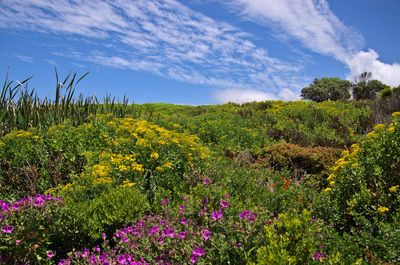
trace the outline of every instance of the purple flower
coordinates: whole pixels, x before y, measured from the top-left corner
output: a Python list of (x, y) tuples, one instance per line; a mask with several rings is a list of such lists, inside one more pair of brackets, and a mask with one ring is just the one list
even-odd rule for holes
[(203, 237), (206, 241), (210, 238), (210, 231), (206, 229), (206, 230), (203, 231), (204, 234)]
[(180, 208), (179, 208), (181, 211), (185, 208), (184, 205), (180, 205)]
[(127, 264), (126, 261), (126, 260), (124, 255), (120, 255), (119, 257), (118, 255), (118, 263), (121, 264)]
[(217, 212), (212, 212), (212, 217), (215, 221), (223, 217), (222, 212), (220, 211), (215, 211)]
[(172, 238), (174, 237), (174, 229), (172, 228), (170, 229), (165, 229), (162, 234), (163, 237), (168, 236)]
[(248, 222), (253, 222), (256, 218), (257, 217), (257, 213), (255, 212), (248, 211), (244, 211), (243, 213), (242, 211), (239, 217), (241, 220), (243, 219), (247, 219), (250, 221)]
[(323, 259), (324, 257), (322, 253), (315, 253), (312, 258), (313, 260), (318, 259)]
[(190, 261), (190, 262), (194, 264), (194, 262), (195, 264), (198, 258), (197, 255), (193, 254), (192, 255)]
[(213, 182), (211, 180), (205, 179), (204, 180), (204, 184), (210, 184)]
[(165, 204), (169, 202), (169, 199), (164, 199), (161, 203), (161, 204)]
[(186, 234), (185, 230), (184, 232), (183, 230), (181, 233), (180, 231), (180, 236), (181, 238), (185, 238)]
[(229, 194), (228, 193), (224, 195), (226, 196), (224, 197), (229, 198)]
[(98, 262), (97, 257), (93, 254), (91, 257), (90, 261), (92, 264), (96, 264)]
[(153, 227), (151, 230), (150, 228), (149, 235), (151, 235), (159, 231), (159, 228), (160, 227), (157, 226)]
[(47, 255), (48, 258), (52, 258), (54, 255), (53, 251), (49, 251), (48, 250)]
[(194, 248), (193, 255), (202, 256), (206, 253), (205, 252), (204, 249), (200, 248), (195, 246)]
[(202, 201), (203, 204), (207, 204), (208, 203), (207, 198), (204, 198)]
[(184, 224), (188, 221), (187, 220), (186, 218), (182, 218), (181, 221), (182, 224)]
[(224, 207), (228, 207), (228, 203), (225, 201), (221, 201), (220, 203), (221, 207), (226, 208)]
[(13, 230), (13, 226), (3, 226), (1, 230), (3, 233), (11, 234), (11, 233)]

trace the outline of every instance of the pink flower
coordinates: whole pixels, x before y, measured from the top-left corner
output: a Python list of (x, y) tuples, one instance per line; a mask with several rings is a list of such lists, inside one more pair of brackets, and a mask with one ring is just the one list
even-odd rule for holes
[(3, 226), (1, 230), (3, 233), (11, 234), (11, 233), (13, 230), (13, 226)]
[(207, 241), (210, 237), (210, 231), (206, 229), (206, 230), (203, 231), (204, 235), (203, 238)]
[(215, 221), (223, 217), (223, 216), (221, 211), (217, 211), (212, 213), (212, 217)]
[(225, 201), (221, 201), (220, 203), (221, 207), (226, 208), (224, 207), (228, 207), (228, 203)]
[(213, 182), (211, 180), (205, 179), (204, 180), (204, 184), (210, 184)]
[(49, 251), (48, 250), (47, 255), (48, 258), (52, 258), (54, 255), (53, 251)]

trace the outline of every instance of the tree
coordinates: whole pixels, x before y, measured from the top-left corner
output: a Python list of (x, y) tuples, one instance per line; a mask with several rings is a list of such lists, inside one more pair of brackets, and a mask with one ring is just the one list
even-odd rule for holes
[(351, 85), (350, 81), (344, 80), (337, 78), (326, 78), (318, 79), (316, 78), (309, 86), (302, 89), (301, 94), (302, 99), (310, 99), (314, 101), (319, 102), (331, 100), (335, 101), (338, 100), (348, 100), (350, 97), (350, 91)]
[(378, 80), (370, 80), (371, 76), (373, 75), (369, 72), (364, 72), (354, 80), (357, 82), (352, 86), (352, 91), (353, 99), (356, 100), (361, 100), (366, 99), (373, 100), (379, 92), (389, 87)]

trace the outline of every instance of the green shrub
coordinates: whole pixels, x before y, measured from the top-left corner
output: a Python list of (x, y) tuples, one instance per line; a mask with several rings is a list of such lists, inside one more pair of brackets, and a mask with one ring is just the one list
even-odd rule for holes
[(309, 182), (313, 187), (320, 188), (325, 185), (324, 180), (329, 174), (329, 170), (340, 155), (341, 149), (326, 147), (302, 147), (298, 145), (286, 143), (281, 143), (265, 148), (263, 153), (260, 158), (263, 166), (273, 168), (279, 170), (288, 170), (293, 179), (294, 178), (303, 182), (305, 176), (309, 178)]
[(83, 230), (88, 232), (89, 235), (94, 239), (98, 238), (103, 233), (110, 235), (117, 229), (126, 224), (134, 222), (148, 211), (150, 207), (148, 202), (145, 196), (141, 194), (139, 190), (133, 187), (127, 186), (123, 187), (111, 188), (110, 190), (102, 192), (98, 197), (90, 201), (76, 203), (72, 202), (67, 205), (71, 212), (71, 213), (82, 225)]
[(322, 228), (324, 224), (316, 219), (312, 219), (310, 211), (304, 210), (300, 213), (296, 211), (291, 211), (281, 214), (272, 220), (269, 225), (265, 226), (266, 234), (266, 240), (265, 245), (256, 250), (257, 254), (255, 260), (248, 259), (249, 264), (317, 264), (328, 259), (321, 244), (323, 236)]

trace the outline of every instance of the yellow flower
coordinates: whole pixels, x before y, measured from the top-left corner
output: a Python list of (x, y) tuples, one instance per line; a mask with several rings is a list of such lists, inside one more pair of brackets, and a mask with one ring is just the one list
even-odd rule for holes
[(375, 131), (376, 130), (381, 130), (385, 128), (385, 125), (383, 124), (378, 124), (373, 127)]
[(168, 162), (164, 164), (163, 167), (170, 168), (171, 168), (173, 164), (170, 162)]
[(352, 163), (352, 167), (358, 166), (358, 163), (354, 163), (353, 165)]
[(391, 125), (387, 130), (389, 132), (393, 132), (395, 129), (396, 128)]
[(370, 139), (375, 135), (375, 131), (371, 131), (373, 132), (368, 133), (366, 137), (368, 138), (366, 139)]
[(162, 167), (158, 166), (157, 165), (156, 170), (161, 171), (162, 169)]
[(330, 174), (328, 178), (326, 179), (329, 180), (335, 177), (335, 175), (334, 174)]
[(332, 181), (328, 184), (331, 185), (335, 184), (335, 181)]
[(159, 157), (158, 153), (154, 152), (155, 153), (152, 153), (150, 157), (156, 159), (156, 161)]
[(5, 144), (2, 142), (0, 142), (0, 147), (4, 146)]
[(332, 189), (328, 187), (329, 188), (327, 188), (323, 190), (327, 192), (332, 190)]
[(395, 185), (397, 186), (391, 186), (393, 187), (389, 188), (389, 191), (393, 192), (397, 190), (399, 187), (399, 185)]
[(123, 172), (129, 170), (127, 169), (129, 168), (124, 165), (120, 165), (118, 168), (120, 172)]
[(392, 115), (392, 117), (395, 117), (400, 116), (400, 112), (393, 112)]
[(379, 206), (378, 211), (382, 213), (389, 211), (389, 208), (381, 206)]

